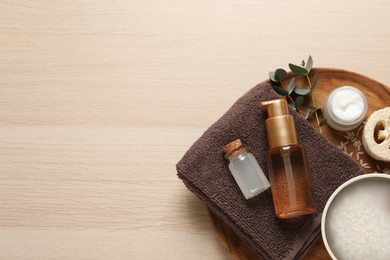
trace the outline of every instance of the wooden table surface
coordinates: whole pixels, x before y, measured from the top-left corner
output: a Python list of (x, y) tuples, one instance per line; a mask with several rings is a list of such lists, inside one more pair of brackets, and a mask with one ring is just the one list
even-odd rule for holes
[(216, 238), (211, 228), (206, 209), (176, 176), (175, 165), (192, 143), (244, 93), (257, 83), (266, 79), (269, 71), (279, 67), (287, 68), (289, 62), (298, 63), (312, 54), (315, 66), (341, 68), (362, 73), (390, 86), (390, 2), (385, 0), (361, 1), (248, 1), (236, 0), (214, 1), (139, 0), (121, 1), (83, 1), (3, 0), (0, 4), (0, 259), (229, 259)]

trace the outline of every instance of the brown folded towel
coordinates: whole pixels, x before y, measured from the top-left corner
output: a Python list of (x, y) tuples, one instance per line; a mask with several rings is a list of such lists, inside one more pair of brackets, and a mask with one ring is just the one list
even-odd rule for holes
[(267, 176), (266, 153), (268, 146), (264, 124), (266, 117), (266, 110), (259, 107), (260, 101), (270, 100), (280, 98), (272, 89), (269, 82), (263, 82), (256, 86), (235, 102), (235, 104), (194, 143), (177, 165), (178, 175), (189, 189), (196, 195), (217, 215), (221, 218), (233, 229), (236, 234), (253, 247), (259, 256), (265, 259), (296, 259), (301, 257), (313, 242), (320, 232), (320, 217), (327, 200), (335, 189), (344, 182), (357, 175), (364, 173), (350, 158), (329, 142), (320, 134), (302, 117), (294, 111), (290, 111), (295, 120), (299, 143), (306, 148), (309, 166), (312, 172), (314, 194), (318, 208), (318, 214), (290, 220), (282, 220), (277, 218), (274, 212), (271, 190), (269, 189), (252, 199), (246, 201), (228, 168), (228, 161), (225, 160), (222, 147), (234, 139), (240, 138), (257, 160)]

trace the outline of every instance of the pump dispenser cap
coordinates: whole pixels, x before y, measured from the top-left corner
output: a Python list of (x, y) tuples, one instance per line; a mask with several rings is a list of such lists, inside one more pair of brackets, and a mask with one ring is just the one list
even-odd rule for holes
[(283, 146), (292, 145), (298, 144), (296, 131), (293, 117), (289, 114), (288, 107), (286, 100), (282, 99), (273, 100), (261, 102), (261, 106), (267, 108), (268, 120), (267, 118), (265, 122), (268, 140), (270, 150), (271, 149)]
[(289, 115), (288, 107), (287, 102), (283, 99), (276, 99), (278, 100), (274, 100), (261, 102), (261, 106), (266, 106), (268, 118), (279, 116), (282, 116)]

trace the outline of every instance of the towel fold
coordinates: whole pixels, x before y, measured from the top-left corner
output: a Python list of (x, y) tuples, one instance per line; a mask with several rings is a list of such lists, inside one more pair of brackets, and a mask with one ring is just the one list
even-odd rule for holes
[(197, 140), (177, 164), (178, 176), (191, 191), (208, 206), (210, 210), (224, 221), (240, 238), (248, 243), (262, 259), (300, 259), (317, 237), (320, 231), (321, 214), (328, 199), (335, 189), (350, 178), (365, 173), (349, 157), (329, 142), (320, 134), (302, 117), (294, 111), (289, 111), (294, 117), (299, 143), (305, 147), (308, 159), (308, 165), (312, 175), (313, 183), (313, 190), (318, 212), (313, 215), (287, 220), (278, 219), (275, 214), (272, 199), (271, 188), (250, 200), (245, 199), (228, 168), (228, 162), (224, 157), (222, 147), (234, 139), (240, 138), (257, 160), (268, 179), (268, 173), (266, 163), (266, 154), (268, 146), (264, 122), (267, 117), (265, 108), (259, 108), (259, 102), (280, 98), (273, 90), (269, 82), (266, 81), (257, 85), (236, 101), (234, 105)]

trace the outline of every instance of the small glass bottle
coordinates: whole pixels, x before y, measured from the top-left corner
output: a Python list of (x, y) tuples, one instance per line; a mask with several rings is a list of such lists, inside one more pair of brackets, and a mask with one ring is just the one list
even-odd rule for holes
[(298, 144), (295, 126), (293, 117), (289, 115), (287, 102), (282, 99), (261, 102), (261, 105), (267, 107), (268, 117), (265, 123), (269, 146), (269, 150), (267, 154), (267, 162), (276, 216), (282, 218), (291, 218), (303, 215), (312, 214), (316, 212), (314, 200), (312, 194), (312, 186), (310, 174), (307, 165), (305, 152), (302, 146)]
[(234, 178), (246, 199), (250, 199), (264, 191), (270, 187), (270, 183), (268, 181), (259, 165), (256, 160), (254, 156), (250, 153), (248, 153), (246, 147), (242, 143), (240, 139), (237, 139), (224, 146), (225, 158), (229, 159), (229, 168)]

